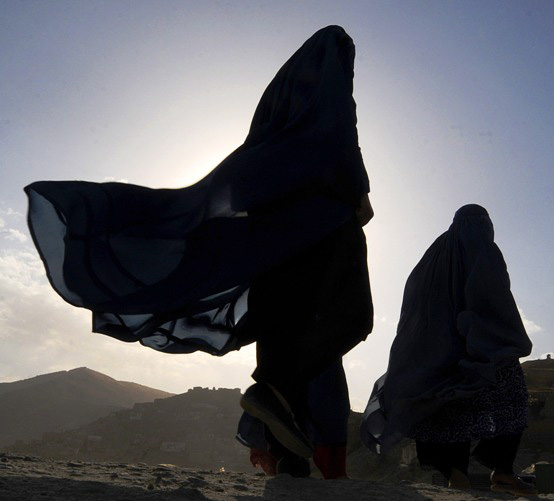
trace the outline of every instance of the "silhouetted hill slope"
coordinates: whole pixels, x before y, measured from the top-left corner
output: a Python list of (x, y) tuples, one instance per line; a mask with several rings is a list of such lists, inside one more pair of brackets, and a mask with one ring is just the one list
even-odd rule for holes
[(235, 440), (236, 427), (242, 412), (239, 402), (241, 396), (240, 389), (211, 389), (197, 387), (183, 394), (150, 403), (137, 404), (131, 409), (122, 410), (71, 431), (45, 434), (43, 439), (24, 444), (19, 443), (9, 449), (59, 459), (76, 459), (88, 461), (139, 462), (151, 464), (170, 463), (180, 466), (241, 471), (253, 471), (248, 459), (248, 450)]
[(148, 402), (158, 398), (166, 398), (172, 394), (133, 383), (117, 381), (105, 375), (87, 368), (78, 368), (39, 376), (16, 382), (0, 384), (0, 445), (7, 445), (19, 440), (27, 440), (41, 437), (44, 432), (67, 430), (95, 420), (116, 410), (132, 407), (136, 402)]
[(536, 392), (554, 392), (554, 359), (551, 358), (547, 359), (525, 361), (522, 365), (529, 391)]

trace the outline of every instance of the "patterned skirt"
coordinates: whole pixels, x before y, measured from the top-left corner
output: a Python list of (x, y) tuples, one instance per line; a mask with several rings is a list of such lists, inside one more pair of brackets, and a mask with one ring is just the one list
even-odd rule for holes
[(417, 425), (410, 435), (411, 438), (424, 442), (447, 443), (463, 442), (473, 440), (515, 435), (522, 433), (527, 426), (528, 402), (528, 394), (523, 372), (517, 359), (497, 370), (496, 377), (496, 383), (473, 396), (448, 403), (437, 412)]

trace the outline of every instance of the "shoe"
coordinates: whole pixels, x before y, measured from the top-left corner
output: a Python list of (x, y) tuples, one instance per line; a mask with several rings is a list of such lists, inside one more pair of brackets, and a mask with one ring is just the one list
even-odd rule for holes
[(241, 407), (252, 416), (259, 419), (266, 425), (277, 440), (287, 449), (297, 455), (304, 458), (310, 458), (313, 454), (313, 448), (308, 438), (301, 430), (296, 423), (293, 415), (282, 396), (276, 394), (274, 390), (268, 385), (263, 383), (256, 383), (247, 389), (240, 402)]
[(308, 460), (302, 457), (296, 455), (288, 454), (277, 461), (277, 474), (288, 474), (296, 478), (305, 478), (309, 477), (311, 472), (310, 467)]
[(523, 481), (516, 474), (499, 473), (493, 472), (491, 475), (491, 491), (499, 493), (507, 493), (516, 496), (530, 496), (537, 495), (537, 490), (534, 485)]
[(258, 448), (250, 448), (250, 462), (256, 469), (259, 465), (266, 475), (271, 476), (275, 476), (277, 472), (277, 460), (269, 451)]

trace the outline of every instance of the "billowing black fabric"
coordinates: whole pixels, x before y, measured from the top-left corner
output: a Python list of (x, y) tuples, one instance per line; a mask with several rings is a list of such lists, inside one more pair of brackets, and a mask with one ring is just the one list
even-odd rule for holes
[(459, 209), (449, 230), (440, 236), (426, 252), (409, 277), (406, 284), (397, 335), (392, 346), (387, 373), (377, 381), (364, 415), (361, 434), (366, 445), (377, 452), (388, 449), (403, 437), (409, 435), (414, 426), (452, 400), (472, 395), (495, 382), (496, 370), (516, 358), (528, 355), (531, 350), (531, 343), (526, 333), (510, 289), (510, 282), (503, 256), (495, 243), (492, 223), (485, 209), (476, 205), (468, 205)]
[(93, 311), (93, 330), (126, 341), (137, 341), (164, 352), (190, 352), (198, 349), (220, 355), (239, 346), (232, 332), (247, 310), (247, 291), (252, 279), (325, 236), (351, 218), (362, 196), (370, 190), (357, 139), (355, 105), (352, 95), (354, 45), (341, 27), (331, 26), (318, 31), (287, 61), (267, 88), (257, 108), (246, 141), (198, 184), (177, 190), (153, 189), (126, 184), (71, 181), (34, 183), (24, 188), (29, 198), (28, 224), (52, 286), (67, 302)]

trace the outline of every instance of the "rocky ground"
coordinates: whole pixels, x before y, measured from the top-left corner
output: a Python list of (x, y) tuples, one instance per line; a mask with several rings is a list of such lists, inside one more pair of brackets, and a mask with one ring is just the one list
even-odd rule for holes
[[(60, 501), (111, 501), (174, 500), (253, 501), (257, 500), (282, 501), (333, 501), (337, 500), (408, 501), (478, 501), (516, 499), (512, 496), (495, 494), (482, 491), (457, 491), (427, 484), (403, 482), (392, 484), (358, 480), (342, 480), (326, 481), (312, 478), (306, 479), (294, 479), (287, 475), (271, 478), (258, 474), (196, 470), (165, 464), (154, 466), (139, 464), (61, 461), (44, 459), (39, 457), (0, 453), (0, 501), (32, 501), (37, 500)], [(554, 501), (554, 493), (533, 498)]]

